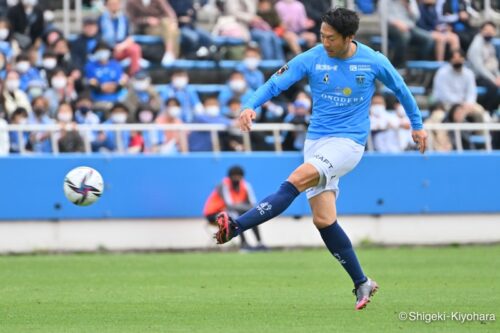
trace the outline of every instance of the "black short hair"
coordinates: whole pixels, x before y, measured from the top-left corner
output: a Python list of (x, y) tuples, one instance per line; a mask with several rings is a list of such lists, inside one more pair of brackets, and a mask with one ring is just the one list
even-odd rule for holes
[(244, 171), (242, 167), (238, 165), (233, 165), (228, 171), (228, 175), (229, 177), (234, 176), (244, 176)]
[(359, 27), (359, 17), (357, 13), (348, 9), (344, 8), (332, 8), (323, 15), (321, 21), (329, 25), (345, 38), (349, 36), (355, 35)]

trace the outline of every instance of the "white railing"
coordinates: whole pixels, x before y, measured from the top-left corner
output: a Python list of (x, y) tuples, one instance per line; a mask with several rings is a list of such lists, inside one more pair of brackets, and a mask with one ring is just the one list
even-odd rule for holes
[[(219, 132), (238, 131), (242, 137), (244, 152), (252, 152), (250, 132), (239, 132), (238, 129), (221, 124), (123, 124), (119, 125), (111, 124), (98, 124), (94, 125), (77, 125), (73, 128), (80, 133), (83, 139), (86, 153), (92, 153), (90, 134), (103, 131), (116, 131), (117, 151), (122, 153), (126, 151), (126, 145), (122, 140), (121, 131), (171, 131), (180, 133), (180, 145), (187, 146), (187, 137), (190, 132), (199, 131), (210, 132), (212, 143), (212, 151), (217, 153), (221, 151), (221, 144), (218, 136)], [(492, 131), (500, 131), (500, 123), (444, 123), (440, 124), (426, 124), (425, 129), (429, 131), (440, 131), (453, 132), (457, 152), (465, 150), (462, 146), (462, 131), (474, 132), (475, 138), (480, 137), (484, 145), (484, 150), (489, 152), (493, 150), (492, 143)], [(7, 132), (16, 132), (21, 154), (26, 154), (23, 132), (49, 132), (53, 154), (59, 154), (57, 134), (64, 129), (58, 124), (45, 125), (27, 124), (25, 125), (7, 125)], [(275, 152), (283, 152), (282, 140), (284, 131), (300, 132), (306, 131), (304, 126), (285, 123), (268, 123), (264, 124), (254, 124), (251, 132), (268, 132), (273, 138)], [(370, 135), (366, 146), (368, 151), (374, 151), (372, 139)], [(429, 135), (429, 151), (434, 151), (434, 146), (431, 135)]]

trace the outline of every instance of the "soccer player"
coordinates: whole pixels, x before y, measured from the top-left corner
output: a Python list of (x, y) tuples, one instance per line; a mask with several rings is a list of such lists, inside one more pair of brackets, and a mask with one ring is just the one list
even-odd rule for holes
[(301, 192), (305, 191), (312, 211), (313, 221), (329, 251), (342, 265), (352, 279), (356, 298), (355, 310), (363, 309), (378, 288), (377, 283), (366, 276), (362, 269), (349, 239), (337, 221), (335, 201), (339, 192), (339, 178), (351, 171), (361, 159), (370, 128), (369, 119), (370, 100), (375, 90), (375, 79), (379, 79), (394, 92), (402, 104), (411, 122), (413, 140), (418, 144), (421, 154), (425, 151), (427, 134), (423, 129), (421, 115), (415, 100), (401, 77), (385, 56), (354, 40), (359, 24), (359, 17), (355, 12), (342, 8), (330, 9), (323, 17), (320, 33), (322, 45), (317, 46), (297, 56), (275, 73), (244, 105), (239, 120), (242, 131), (249, 131), (256, 116), (255, 109), (305, 76), (309, 79), (313, 101), (313, 108), (304, 149), (304, 163), (292, 172), (286, 181), (282, 183), (277, 192), (265, 198), (256, 206), (241, 216), (233, 220), (224, 211), (217, 216), (219, 231), (214, 235), (219, 244), (225, 243), (242, 232), (281, 214)]

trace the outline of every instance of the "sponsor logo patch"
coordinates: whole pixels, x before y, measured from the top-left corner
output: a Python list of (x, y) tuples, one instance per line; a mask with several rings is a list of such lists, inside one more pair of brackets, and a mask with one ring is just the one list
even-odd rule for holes
[(286, 71), (290, 68), (289, 67), (288, 64), (286, 64), (282, 66), (276, 73), (276, 75), (281, 75)]

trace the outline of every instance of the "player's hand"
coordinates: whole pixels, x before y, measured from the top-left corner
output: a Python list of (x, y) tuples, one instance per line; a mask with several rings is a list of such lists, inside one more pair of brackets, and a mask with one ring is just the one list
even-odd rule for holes
[(239, 120), (239, 126), (241, 130), (245, 132), (251, 130), (252, 122), (252, 121), (256, 119), (256, 113), (254, 110), (250, 109), (245, 109), (240, 113)]
[(425, 152), (427, 143), (427, 132), (423, 129), (419, 130), (413, 130), (412, 132), (412, 136), (413, 140), (418, 146), (419, 150), (422, 154)]

